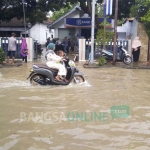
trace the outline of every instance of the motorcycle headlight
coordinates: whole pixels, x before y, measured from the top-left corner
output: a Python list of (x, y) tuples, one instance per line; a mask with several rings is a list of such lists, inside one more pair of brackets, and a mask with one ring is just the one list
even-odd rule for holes
[(74, 62), (70, 60), (69, 63), (69, 64), (71, 67), (75, 67), (75, 63)]
[(30, 72), (33, 72), (33, 68), (32, 69), (31, 67)]

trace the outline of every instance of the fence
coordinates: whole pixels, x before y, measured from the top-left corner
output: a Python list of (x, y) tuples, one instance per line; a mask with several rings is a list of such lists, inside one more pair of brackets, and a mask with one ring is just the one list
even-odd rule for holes
[[(116, 46), (121, 45), (127, 50), (128, 50), (128, 40), (117, 40), (116, 45)], [(105, 42), (105, 48), (109, 50), (112, 50), (113, 51), (114, 42), (110, 41), (111, 42)], [(101, 42), (100, 41), (100, 46), (99, 44), (100, 48), (103, 48), (103, 46)], [(118, 47), (116, 47), (116, 52), (118, 49)], [(98, 46), (98, 43), (96, 43), (96, 46)]]
[[(7, 55), (8, 45), (8, 38), (3, 38), (2, 36), (1, 41), (1, 49), (2, 47), (5, 53), (5, 55)], [(20, 53), (20, 45), (22, 40), (20, 39), (22, 38), (15, 38), (17, 39), (16, 46), (15, 58), (21, 58)]]
[[(87, 60), (90, 52), (90, 48), (88, 48), (87, 44), (91, 42), (89, 41), (84, 40), (86, 39), (79, 39), (79, 61), (85, 61), (86, 58)], [(119, 49), (118, 45), (122, 45), (128, 52), (130, 56), (131, 54), (131, 40), (117, 40), (116, 45), (116, 56), (120, 51), (120, 47)], [(102, 42), (96, 43), (95, 41), (94, 48), (94, 57), (96, 53), (96, 55), (97, 55), (103, 47)], [(108, 50), (113, 51), (114, 43), (115, 42), (111, 41), (109, 42), (105, 42), (105, 48)]]
[[(27, 43), (28, 47), (28, 61), (34, 61), (32, 60), (37, 58), (37, 45), (38, 45), (37, 41), (32, 39), (33, 38), (26, 38)], [(6, 56), (7, 56), (8, 44), (8, 38), (6, 37), (1, 37), (0, 40), (0, 47), (3, 48), (4, 51)], [(21, 58), (20, 51), (20, 47), (22, 40), (20, 37), (16, 37), (17, 42), (16, 43), (16, 47), (15, 58), (19, 59)]]
[[(128, 52), (129, 47), (128, 44), (128, 40), (117, 40), (116, 45), (116, 56), (118, 52), (119, 54), (120, 52), (120, 48), (117, 46), (122, 45)], [(100, 51), (100, 49), (103, 49), (103, 46), (102, 42), (96, 43), (95, 41), (94, 46), (94, 57), (97, 57), (98, 51)], [(105, 49), (111, 51), (113, 51), (114, 47), (114, 42), (110, 41), (111, 42), (105, 42)], [(88, 58), (90, 51), (88, 48), (88, 46), (86, 46), (86, 47), (85, 52), (85, 59), (89, 59)], [(85, 41), (85, 43), (86, 45), (90, 42), (91, 41)]]

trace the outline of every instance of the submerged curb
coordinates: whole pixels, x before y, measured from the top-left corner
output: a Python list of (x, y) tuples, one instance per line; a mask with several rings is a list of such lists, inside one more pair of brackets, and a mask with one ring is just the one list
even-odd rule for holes
[(0, 68), (4, 68), (17, 67), (22, 66), (22, 63), (16, 63), (14, 64), (0, 64)]
[(83, 67), (88, 69), (89, 67), (89, 69), (96, 68), (113, 68), (111, 67), (115, 68), (114, 67), (118, 68), (131, 69), (150, 69), (150, 66), (148, 65), (139, 65), (141, 64), (137, 65), (131, 65), (133, 66), (126, 65), (116, 64), (115, 66), (111, 65), (98, 66), (97, 64), (91, 65), (87, 65), (83, 64)]

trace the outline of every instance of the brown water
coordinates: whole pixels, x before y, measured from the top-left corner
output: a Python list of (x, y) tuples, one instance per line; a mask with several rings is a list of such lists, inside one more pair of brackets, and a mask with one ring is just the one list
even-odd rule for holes
[[(78, 150), (146, 150), (150, 149), (150, 91), (150, 70), (134, 70), (117, 68), (87, 69), (83, 68), (81, 64), (78, 65), (79, 70), (85, 74), (86, 81), (84, 84), (63, 86), (47, 86), (45, 87), (41, 86), (35, 87), (30, 85), (26, 78), (29, 74), (29, 70), (33, 64), (31, 62), (20, 67), (0, 69), (0, 150)], [(130, 109), (130, 115), (125, 118), (111, 118), (110, 107), (124, 105)], [(73, 114), (77, 113), (79, 114), (83, 113), (89, 115), (92, 112), (103, 112), (107, 113), (107, 120), (90, 120), (88, 115), (85, 119), (81, 119), (75, 120)], [(70, 111), (70, 115), (67, 119), (67, 115)]]

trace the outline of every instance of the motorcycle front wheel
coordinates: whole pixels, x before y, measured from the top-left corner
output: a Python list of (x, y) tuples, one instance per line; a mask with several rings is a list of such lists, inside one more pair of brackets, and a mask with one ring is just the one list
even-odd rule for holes
[(30, 79), (30, 81), (31, 85), (35, 86), (38, 85), (42, 85), (40, 84), (39, 83), (34, 81), (36, 79), (40, 79), (44, 81), (44, 77), (43, 76), (39, 74), (37, 74), (33, 75)]
[(76, 84), (83, 83), (85, 81), (84, 77), (77, 75), (79, 76), (74, 76), (73, 80), (72, 78), (72, 83)]
[(127, 65), (129, 65), (132, 61), (131, 57), (129, 56), (125, 56), (123, 60), (123, 62)]

